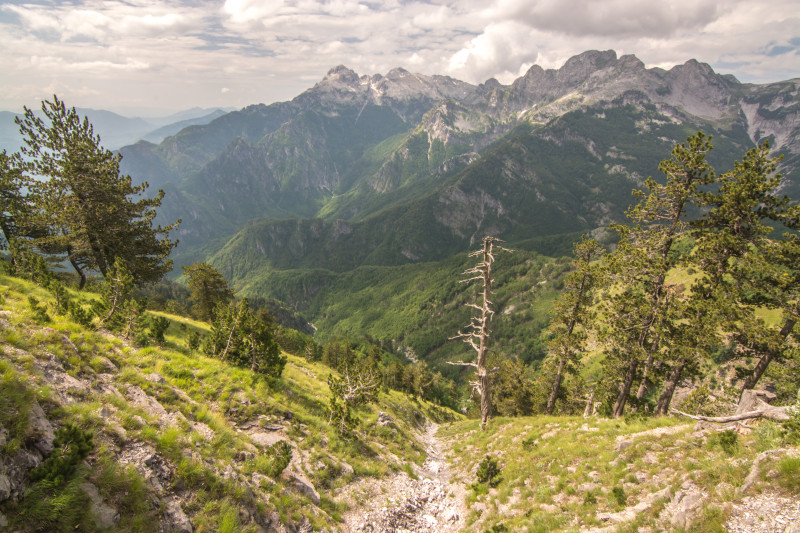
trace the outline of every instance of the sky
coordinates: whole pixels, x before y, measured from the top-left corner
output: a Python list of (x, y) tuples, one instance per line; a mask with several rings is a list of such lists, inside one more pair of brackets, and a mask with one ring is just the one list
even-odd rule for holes
[(55, 93), (70, 106), (110, 110), (131, 116), (164, 114), (193, 107), (234, 107), (288, 100), (317, 83), (331, 67), (343, 64), (362, 74), (384, 74), (396, 66), (424, 74), (441, 74), (478, 84), (492, 77), (509, 84), (536, 63), (544, 68), (558, 68), (570, 57), (587, 50), (616, 50), (619, 55), (634, 54), (649, 67), (669, 68), (693, 58), (708, 63), (719, 73), (735, 75), (741, 82), (764, 83), (800, 77), (800, 0), (330, 0), (126, 0), (0, 1), (0, 110), (21, 111), (23, 105), (35, 107)]

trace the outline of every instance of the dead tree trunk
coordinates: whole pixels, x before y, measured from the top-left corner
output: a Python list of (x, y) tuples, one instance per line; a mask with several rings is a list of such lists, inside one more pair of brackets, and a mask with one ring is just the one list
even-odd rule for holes
[(595, 387), (593, 387), (591, 392), (587, 399), (587, 402), (583, 416), (585, 418), (587, 418), (593, 414), (594, 401), (595, 395)]
[(490, 299), (492, 288), (492, 281), (491, 274), (495, 248), (508, 251), (496, 244), (501, 240), (488, 236), (483, 238), (483, 246), (481, 250), (471, 253), (469, 257), (481, 257), (480, 263), (463, 273), (472, 276), (460, 282), (467, 282), (478, 280), (482, 282), (481, 304), (467, 304), (478, 311), (478, 315), (473, 317), (471, 322), (464, 331), (459, 333), (454, 339), (460, 338), (474, 349), (477, 353), (476, 362), (450, 362), (449, 364), (475, 367), (477, 380), (472, 383), (474, 389), (480, 395), (481, 419), (481, 429), (485, 428), (492, 414), (491, 394), (489, 376), (492, 370), (487, 370), (486, 363), (490, 333), (489, 323), (494, 313)]
[(556, 373), (546, 407), (546, 414), (551, 415), (553, 411), (560, 387), (563, 375), (565, 363), (565, 358), (563, 355), (559, 360)]

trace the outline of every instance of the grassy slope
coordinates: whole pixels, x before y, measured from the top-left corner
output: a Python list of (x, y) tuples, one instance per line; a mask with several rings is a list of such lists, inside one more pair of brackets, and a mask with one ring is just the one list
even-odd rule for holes
[[(720, 531), (732, 510), (731, 503), (740, 499), (737, 490), (743, 484), (759, 452), (788, 446), (780, 426), (772, 422), (753, 423), (754, 430), (741, 432), (732, 447), (726, 451), (717, 432), (695, 432), (695, 424), (671, 418), (633, 421), (540, 416), (495, 419), (486, 431), (480, 431), (478, 421), (462, 421), (443, 426), (439, 435), (450, 441), (449, 459), (465, 484), (475, 483), (475, 469), (487, 453), (499, 460), (502, 480), (494, 489), (481, 485), (473, 486), (468, 496), (470, 531), (490, 531), (501, 524), (507, 528), (493, 530), (542, 532), (569, 531), (614, 525), (614, 518), (604, 522), (603, 513), (615, 515), (642, 502), (650, 495), (668, 488), (671, 497), (684, 487), (696, 487), (706, 496), (691, 532)], [(800, 499), (800, 435), (795, 435), (794, 454), (779, 454), (762, 463), (756, 483), (744, 495), (755, 495), (766, 490)], [(635, 532), (641, 527), (652, 527), (656, 530), (676, 530), (667, 522), (659, 523), (658, 517), (669, 501), (653, 497), (651, 507), (632, 514), (627, 522), (620, 523), (616, 531)]]
[[(9, 325), (0, 333), (2, 396), (21, 399), (3, 426), (14, 429), (0, 452), (8, 456), (28, 439), (25, 416), (36, 398), (56, 428), (70, 421), (95, 433), (96, 448), (75, 482), (94, 482), (105, 501), (120, 511), (119, 531), (137, 531), (156, 518), (153, 509), (141, 503), (153, 500), (153, 490), (135, 470), (118, 465), (119, 456), (132, 447), (152, 446), (173, 472), (165, 489), (179, 498), (196, 531), (213, 531), (232, 521), (245, 530), (253, 528), (240, 520), (240, 512), (277, 513), (283, 523), (296, 523), (306, 516), (315, 528), (335, 526), (341, 509), (332, 499), (332, 490), (358, 476), (379, 476), (403, 467), (403, 461), (422, 462), (425, 454), (412, 433), (420, 415), (435, 419), (454, 415), (424, 402), (412, 402), (407, 396), (393, 391), (382, 395), (378, 404), (356, 413), (363, 423), (364, 442), (342, 441), (327, 425), (328, 367), (290, 356), (282, 378), (267, 379), (185, 348), (186, 332), (206, 330), (206, 324), (166, 314), (171, 322), (165, 346), (136, 349), (103, 332), (88, 330), (56, 315), (50, 323), (37, 325), (25, 300), (29, 294), (48, 304), (47, 291), (19, 279), (0, 276), (0, 308)], [(267, 474), (270, 462), (261, 446), (254, 446), (249, 435), (235, 426), (247, 421), (282, 424), (295, 449), (294, 455), (323, 498), (318, 506), (292, 488), (287, 472), (276, 484), (247, 485), (254, 473)], [(0, 509), (14, 526), (22, 529), (67, 527), (57, 520), (91, 531), (94, 523), (85, 513), (65, 518), (29, 499), (17, 506), (5, 501)], [(172, 422), (133, 402), (128, 386), (139, 387), (163, 406)], [(69, 376), (91, 385), (72, 390), (51, 382), (53, 373), (44, 369), (62, 367)], [(399, 426), (395, 431), (376, 424), (379, 410), (392, 414)], [(71, 506), (85, 510), (86, 496), (76, 491)], [(282, 418), (287, 410), (294, 414), (291, 423)], [(111, 394), (109, 385), (124, 394)], [(235, 475), (225, 473), (232, 467)]]

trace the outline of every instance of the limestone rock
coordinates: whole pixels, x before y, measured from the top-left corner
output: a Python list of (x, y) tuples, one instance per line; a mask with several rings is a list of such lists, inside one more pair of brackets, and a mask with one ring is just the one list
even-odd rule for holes
[(53, 442), (55, 438), (53, 428), (38, 402), (34, 401), (29, 416), (29, 427), (35, 439), (32, 445), (46, 457), (53, 451)]
[(96, 486), (90, 483), (82, 483), (81, 488), (89, 498), (90, 502), (90, 510), (95, 519), (95, 523), (98, 529), (110, 529), (117, 523), (120, 517), (118, 511), (104, 502)]
[(320, 504), (320, 496), (310, 479), (308, 479), (305, 475), (298, 473), (294, 473), (292, 480), (292, 485), (297, 491), (306, 496), (315, 504)]
[(665, 508), (662, 512), (660, 518), (668, 523), (672, 528), (677, 529), (689, 530), (693, 521), (697, 516), (706, 499), (706, 495), (700, 489), (690, 481), (683, 484), (672, 500)]
[(616, 452), (620, 452), (628, 448), (634, 444), (633, 440), (621, 440), (615, 445), (614, 449)]
[(7, 500), (11, 495), (11, 483), (9, 478), (4, 474), (0, 474), (0, 502)]
[(193, 533), (193, 528), (189, 519), (182, 509), (178, 500), (172, 499), (166, 504), (164, 512), (164, 518), (170, 530), (179, 533)]

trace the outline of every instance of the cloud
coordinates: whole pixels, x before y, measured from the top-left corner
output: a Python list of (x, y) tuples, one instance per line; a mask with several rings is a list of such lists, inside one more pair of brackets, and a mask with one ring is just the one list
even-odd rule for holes
[(167, 107), (247, 105), (290, 98), (312, 85), (334, 65), (344, 64), (363, 74), (384, 73), (397, 66), (426, 74), (446, 74), (475, 83), (494, 77), (509, 83), (535, 63), (545, 68), (559, 68), (569, 57), (589, 49), (614, 49), (620, 54), (635, 54), (649, 66), (669, 67), (694, 57), (745, 81), (772, 81), (799, 76), (800, 0), (680, 0), (645, 2), (638, 0), (290, 0), (227, 0), (221, 4), (211, 0), (80, 0), (41, 2), (22, 0), (0, 6), (0, 108), (17, 109), (45, 87), (60, 87), (59, 96), (91, 99), (69, 103), (89, 107), (159, 103)]
[(523, 0), (502, 0), (495, 6), (496, 16), (519, 21), (539, 30), (581, 36), (614, 36), (618, 38), (652, 36), (665, 37), (689, 30), (695, 31), (714, 21), (722, 9), (720, 2), (711, 0), (677, 0), (648, 2), (628, 0), (540, 0), (531, 2)]
[(456, 77), (475, 82), (480, 82), (492, 77), (497, 77), (502, 82), (509, 82), (519, 75), (520, 67), (528, 61), (537, 57), (536, 47), (532, 37), (533, 33), (530, 28), (520, 23), (511, 21), (503, 22), (489, 25), (482, 34), (470, 40), (467, 45), (452, 56), (448, 65), (448, 73)]

